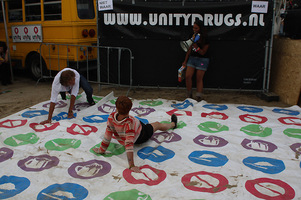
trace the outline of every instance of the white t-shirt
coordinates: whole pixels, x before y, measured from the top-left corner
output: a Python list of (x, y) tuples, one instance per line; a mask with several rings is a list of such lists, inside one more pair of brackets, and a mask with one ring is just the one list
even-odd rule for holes
[[(60, 92), (62, 92), (71, 91), (71, 95), (77, 96), (79, 90), (80, 74), (75, 70), (70, 68), (66, 68), (62, 70), (56, 75), (52, 84), (51, 98), (50, 101), (54, 103), (57, 103), (57, 97)], [(60, 84), (60, 77), (62, 72), (68, 70), (75, 72), (75, 84), (72, 86), (70, 86), (66, 87)]]

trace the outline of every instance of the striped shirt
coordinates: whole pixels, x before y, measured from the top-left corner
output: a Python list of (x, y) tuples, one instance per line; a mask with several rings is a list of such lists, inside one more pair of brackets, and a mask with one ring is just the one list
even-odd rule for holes
[(139, 136), (142, 128), (140, 121), (136, 118), (130, 115), (126, 118), (120, 121), (117, 120), (118, 113), (116, 112), (112, 112), (108, 118), (106, 131), (102, 142), (100, 147), (101, 151), (105, 152), (109, 145), (113, 135), (117, 140), (120, 144), (124, 146), (126, 150), (126, 152), (133, 152), (134, 141), (135, 142)]

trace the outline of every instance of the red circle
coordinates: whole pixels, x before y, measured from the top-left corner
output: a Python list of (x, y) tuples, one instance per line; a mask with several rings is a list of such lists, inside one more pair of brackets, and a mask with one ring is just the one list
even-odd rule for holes
[[(196, 172), (184, 175), (181, 180), (183, 185), (188, 189), (193, 191), (206, 192), (211, 193), (215, 193), (223, 191), (226, 189), (227, 189), (228, 184), (228, 180), (222, 175), (208, 172), (204, 171), (198, 171), (200, 172)], [(219, 184), (215, 186), (207, 182), (207, 185), (211, 186), (210, 188), (208, 187), (200, 187), (194, 186), (197, 184), (191, 181), (192, 176), (193, 177), (195, 177), (200, 180), (206, 182), (206, 181), (202, 179), (197, 175), (208, 175), (218, 180), (219, 180)]]
[[(257, 178), (259, 179), (249, 180), (245, 183), (245, 186), (247, 190), (248, 191), (255, 196), (259, 198), (273, 200), (284, 199), (289, 200), (294, 198), (295, 196), (295, 192), (293, 188), (291, 186), (284, 182), (280, 180), (273, 179), (267, 178)], [(271, 183), (283, 188), (285, 192), (282, 194), (278, 191), (273, 190), (262, 185), (259, 185), (262, 183)], [(266, 188), (266, 189), (275, 193), (279, 193), (279, 195), (277, 196), (271, 196), (264, 194), (263, 194), (256, 189), (255, 185)]]
[(282, 117), (277, 120), (279, 121), (283, 124), (290, 125), (296, 125), (301, 126), (301, 118), (293, 117)]
[(19, 31), (18, 28), (15, 28), (14, 31), (17, 35)]
[(255, 115), (246, 114), (244, 115), (240, 115), (239, 118), (243, 121), (249, 123), (261, 124), (266, 122), (268, 119), (266, 117)]
[(39, 31), (40, 30), (36, 27), (34, 27), (34, 31), (36, 35)]
[(27, 34), (28, 32), (28, 28), (26, 27), (24, 27), (24, 33)]

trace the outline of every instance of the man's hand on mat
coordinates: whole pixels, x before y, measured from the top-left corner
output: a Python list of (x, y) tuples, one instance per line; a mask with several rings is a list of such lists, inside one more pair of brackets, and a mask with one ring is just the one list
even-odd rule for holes
[(40, 122), (41, 125), (48, 124), (46, 123), (51, 123), (51, 120), (47, 120)]
[(129, 169), (132, 170), (134, 172), (138, 173), (142, 173), (139, 167), (138, 166), (134, 166)]

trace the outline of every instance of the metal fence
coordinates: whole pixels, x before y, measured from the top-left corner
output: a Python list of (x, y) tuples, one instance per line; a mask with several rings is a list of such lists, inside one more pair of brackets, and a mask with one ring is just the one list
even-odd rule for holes
[(133, 81), (132, 61), (133, 57), (131, 49), (120, 47), (96, 46), (67, 44), (47, 43), (41, 43), (39, 50), (40, 56), (40, 78), (37, 83), (42, 79), (53, 78), (57, 72), (66, 67), (76, 69), (81, 74), (85, 76), (89, 82), (105, 85), (124, 86), (129, 87), (129, 91), (132, 87)]

